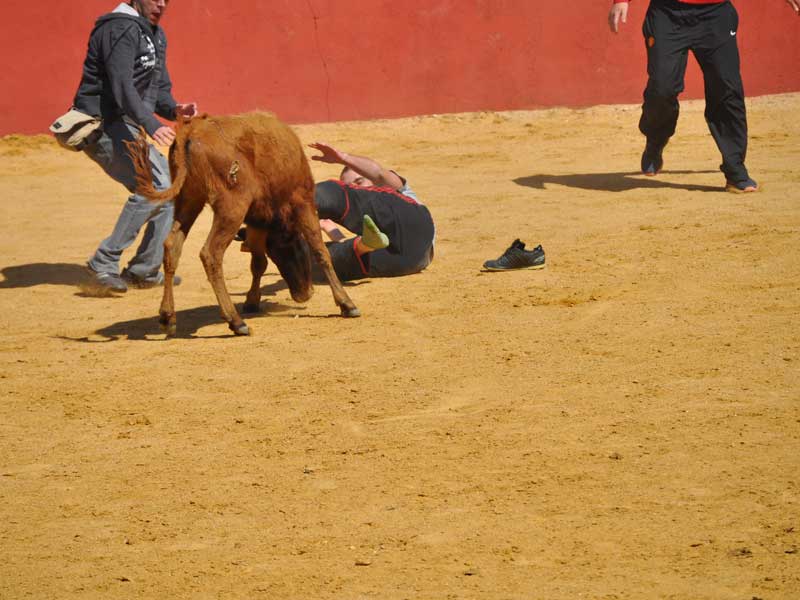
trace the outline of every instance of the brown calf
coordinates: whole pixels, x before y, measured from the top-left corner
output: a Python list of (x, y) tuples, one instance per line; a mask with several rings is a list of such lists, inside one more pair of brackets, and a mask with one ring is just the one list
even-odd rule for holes
[(137, 139), (127, 145), (136, 170), (137, 192), (154, 201), (175, 200), (175, 222), (164, 244), (164, 291), (159, 313), (159, 321), (169, 337), (176, 334), (176, 323), (173, 293), (173, 279), (187, 234), (206, 203), (214, 213), (211, 230), (200, 253), (200, 257), (221, 309), (222, 316), (236, 335), (250, 335), (250, 330), (236, 310), (225, 285), (222, 266), (224, 253), (244, 221), (248, 226), (247, 242), (252, 251), (251, 262), (252, 284), (245, 301), (245, 311), (258, 310), (260, 301), (260, 281), (267, 264), (267, 255), (273, 260), (287, 283), (294, 301), (305, 302), (313, 293), (309, 250), (325, 274), (343, 317), (358, 317), (360, 313), (343, 288), (332, 267), (329, 253), (323, 242), (314, 201), (314, 184), (306, 156), (295, 133), (271, 113), (251, 113), (237, 116), (212, 117), (205, 115), (178, 123), (176, 140), (170, 149), (169, 161), (173, 182), (169, 190), (157, 191), (153, 186), (144, 131)]

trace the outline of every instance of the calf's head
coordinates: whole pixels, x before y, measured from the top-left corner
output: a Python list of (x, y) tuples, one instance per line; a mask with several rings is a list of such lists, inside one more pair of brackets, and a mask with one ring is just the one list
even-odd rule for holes
[(295, 233), (291, 234), (284, 232), (272, 232), (267, 238), (266, 250), (268, 256), (277, 267), (281, 275), (288, 285), (293, 300), (300, 303), (305, 302), (313, 296), (313, 288), (311, 274), (311, 259), (309, 247), (303, 238)]

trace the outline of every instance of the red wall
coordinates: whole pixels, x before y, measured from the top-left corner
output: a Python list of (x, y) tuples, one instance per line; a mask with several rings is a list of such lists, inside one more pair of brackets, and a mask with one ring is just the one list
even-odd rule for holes
[[(629, 23), (618, 36), (610, 34), (605, 21), (611, 0), (173, 0), (162, 23), (170, 39), (169, 63), (178, 101), (198, 100), (202, 111), (225, 113), (265, 108), (294, 123), (362, 119), (436, 113), (639, 102), (645, 79), (645, 56), (640, 27), (647, 1), (631, 2)], [(116, 7), (115, 0), (82, 0), (78, 2), (31, 2), (27, 0), (4, 0), (4, 35), (0, 44), (3, 60), (0, 102), (0, 134), (44, 132), (51, 121), (69, 107), (79, 79), (88, 35), (97, 16)], [(739, 38), (746, 92), (753, 95), (800, 90), (800, 21), (783, 0), (736, 0), (741, 18)], [(702, 96), (698, 67), (691, 60), (685, 97)]]

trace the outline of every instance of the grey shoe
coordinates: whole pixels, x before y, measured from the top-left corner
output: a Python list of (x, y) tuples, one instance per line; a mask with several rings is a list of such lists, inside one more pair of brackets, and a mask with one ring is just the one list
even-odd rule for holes
[(90, 268), (88, 269), (90, 276), (90, 284), (116, 292), (122, 293), (127, 292), (128, 287), (123, 279), (118, 274), (107, 272), (97, 272)]
[[(147, 289), (160, 286), (163, 286), (165, 278), (163, 272), (159, 272), (155, 275), (150, 277), (142, 278), (131, 273), (127, 269), (123, 269), (121, 276), (123, 283), (126, 282), (132, 287), (140, 289)], [(180, 285), (182, 278), (176, 274), (173, 279), (173, 285), (176, 286)]]
[(542, 269), (545, 265), (545, 256), (544, 251), (541, 245), (537, 246), (532, 250), (525, 250), (525, 244), (517, 238), (511, 245), (498, 259), (486, 261), (483, 266), (487, 271), (500, 271), (526, 269)]

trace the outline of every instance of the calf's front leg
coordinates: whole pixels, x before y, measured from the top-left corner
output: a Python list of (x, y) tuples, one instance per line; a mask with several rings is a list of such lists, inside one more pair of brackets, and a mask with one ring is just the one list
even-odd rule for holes
[(297, 218), (299, 228), (311, 251), (313, 258), (322, 270), (330, 286), (336, 303), (340, 307), (341, 316), (351, 318), (362, 316), (360, 311), (349, 297), (335, 272), (331, 262), (330, 254), (322, 239), (321, 231), (319, 225), (319, 219), (311, 201), (306, 203), (297, 202), (300, 206)]
[(176, 315), (174, 305), (174, 277), (181, 257), (183, 245), (197, 217), (204, 207), (202, 202), (191, 202), (180, 196), (175, 201), (175, 218), (170, 232), (165, 239), (163, 264), (164, 270), (164, 287), (159, 314), (159, 322), (162, 330), (170, 337), (176, 336)]
[(251, 286), (247, 294), (243, 310), (246, 313), (257, 313), (260, 309), (261, 292), (260, 287), (261, 283), (261, 279), (267, 267), (266, 246), (266, 232), (248, 226), (246, 236), (246, 242), (251, 254), (251, 264), (250, 266), (252, 278)]

